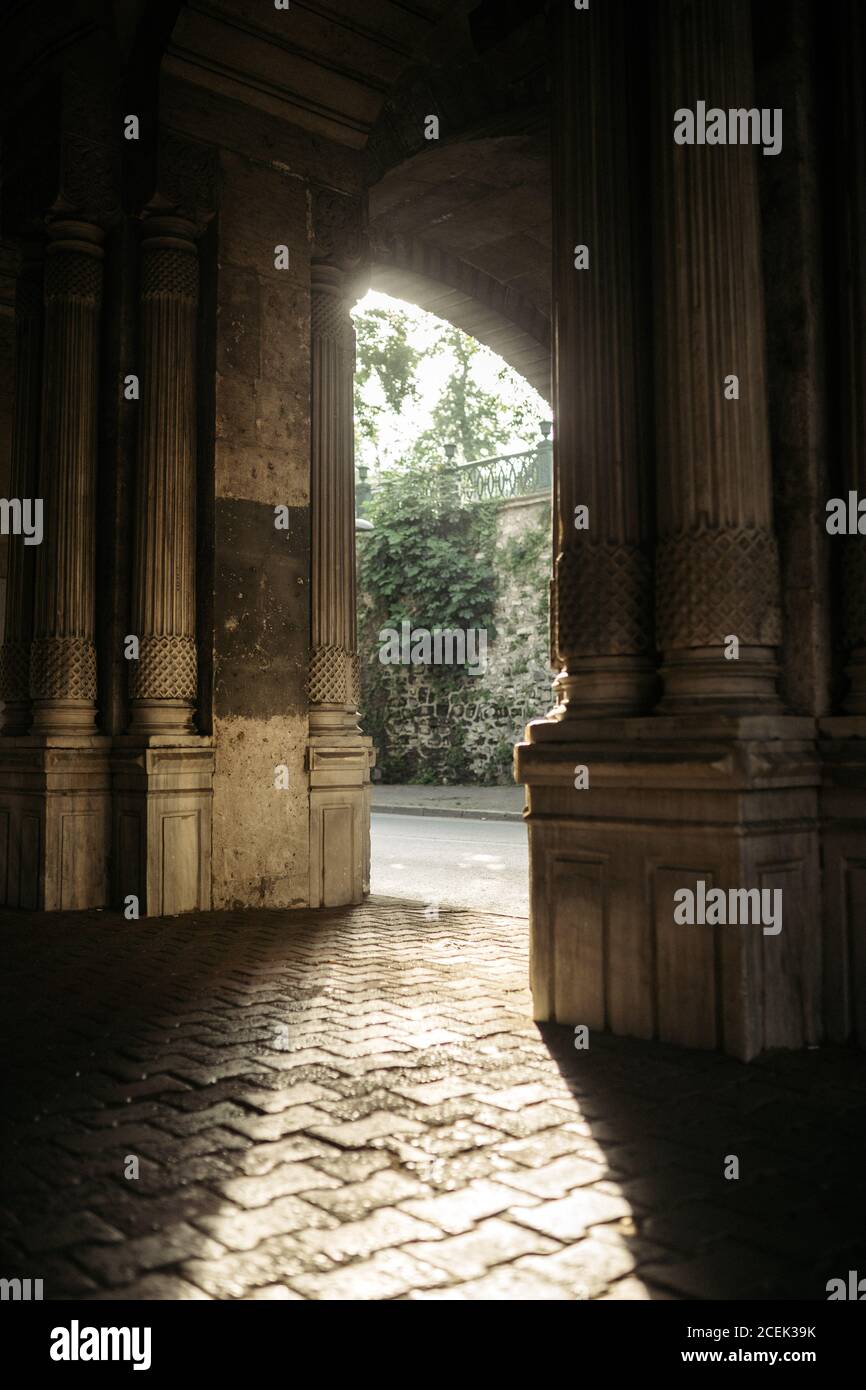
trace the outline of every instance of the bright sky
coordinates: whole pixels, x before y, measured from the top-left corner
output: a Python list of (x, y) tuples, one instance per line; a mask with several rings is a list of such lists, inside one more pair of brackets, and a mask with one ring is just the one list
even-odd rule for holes
[[(419, 399), (414, 403), (405, 401), (400, 414), (389, 413), (390, 428), (381, 432), (377, 466), (385, 467), (400, 457), (413, 438), (430, 426), (433, 409), (454, 363), (453, 355), (443, 353), (423, 360), (418, 368)], [(520, 402), (531, 402), (544, 420), (551, 418), (548, 406), (530, 384), (487, 347), (480, 345), (480, 350), (473, 362), (473, 374), (479, 385), (492, 394), (498, 395), (506, 406)], [(373, 308), (399, 310), (406, 314), (411, 323), (410, 344), (423, 351), (431, 345), (441, 320), (411, 304), (371, 290), (355, 306), (353, 314), (357, 315)], [(357, 462), (367, 464), (374, 472), (377, 468), (376, 451), (369, 442), (357, 440)], [(385, 406), (384, 395), (376, 378), (367, 383), (364, 394), (369, 404)], [(534, 441), (516, 436), (501, 450), (506, 453), (530, 447)], [(506, 376), (501, 381), (498, 374), (504, 369)]]

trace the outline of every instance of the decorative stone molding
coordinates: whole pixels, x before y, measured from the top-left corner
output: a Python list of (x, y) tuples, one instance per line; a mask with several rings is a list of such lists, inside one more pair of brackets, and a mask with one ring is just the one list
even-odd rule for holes
[(311, 704), (357, 705), (357, 683), (356, 670), (358, 658), (340, 647), (326, 646), (313, 648), (311, 652), (308, 691)]
[(560, 553), (556, 563), (556, 646), (561, 655), (633, 655), (652, 651), (651, 571), (648, 558), (634, 545), (587, 541)]
[(67, 637), (37, 638), (32, 641), (30, 661), (30, 692), (33, 699), (44, 700), (85, 701), (95, 702), (97, 693), (96, 647), (93, 641), (85, 638)]
[(195, 638), (188, 636), (145, 636), (140, 639), (140, 661), (130, 663), (130, 698), (135, 701), (179, 700), (191, 703), (195, 701), (197, 690), (197, 654)]
[(656, 562), (656, 618), (661, 645), (675, 649), (721, 645), (729, 634), (736, 634), (742, 646), (777, 647), (782, 639), (779, 597), (779, 565), (776, 539), (766, 530), (745, 526), (721, 529), (702, 528), (658, 542)]
[(348, 269), (361, 260), (365, 244), (364, 232), (365, 208), (361, 199), (328, 188), (320, 187), (313, 190), (311, 214), (314, 258)]

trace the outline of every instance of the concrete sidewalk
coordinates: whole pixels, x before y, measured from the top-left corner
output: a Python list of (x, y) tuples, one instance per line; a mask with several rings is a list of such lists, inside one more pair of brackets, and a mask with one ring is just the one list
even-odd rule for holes
[(476, 818), (492, 820), (521, 820), (524, 801), (523, 787), (517, 786), (488, 787), (413, 785), (384, 785), (373, 783), (372, 808), (375, 812), (405, 815)]

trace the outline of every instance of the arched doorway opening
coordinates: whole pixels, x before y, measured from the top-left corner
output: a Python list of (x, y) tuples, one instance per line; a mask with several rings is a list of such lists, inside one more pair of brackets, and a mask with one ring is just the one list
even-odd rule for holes
[[(411, 304), (371, 289), (354, 309), (356, 339), (355, 414), (358, 538), (358, 627), (362, 726), (378, 750), (372, 796), (372, 893), (420, 900), (433, 917), (441, 904), (528, 915), (528, 855), (522, 816), (523, 795), (513, 782), (513, 748), (527, 722), (549, 705), (548, 598), (552, 466), (551, 425), (547, 404), (531, 385), (489, 348), (454, 324)], [(462, 320), (470, 318), (473, 302), (463, 295)], [(442, 286), (440, 296), (450, 303), (455, 292)]]

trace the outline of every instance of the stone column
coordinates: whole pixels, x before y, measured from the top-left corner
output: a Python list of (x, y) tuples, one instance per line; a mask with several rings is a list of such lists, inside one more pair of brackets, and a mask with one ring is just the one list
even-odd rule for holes
[(369, 887), (370, 774), (373, 752), (370, 739), (361, 734), (358, 723), (359, 671), (356, 631), (356, 581), (353, 394), (354, 342), (347, 272), (360, 258), (362, 208), (354, 199), (321, 188), (313, 196), (314, 247), (311, 268), (311, 455), (312, 601), (309, 687), (310, 859), (309, 893), (311, 906), (335, 906), (360, 901)]
[[(584, 13), (565, 5), (555, 6), (553, 22), (553, 267), (555, 459), (555, 577), (552, 595), (553, 658), (561, 672), (555, 684), (562, 714), (621, 714), (642, 710), (651, 699), (655, 683), (650, 571), (645, 546), (648, 426), (640, 339), (645, 298), (633, 207), (641, 173), (635, 138), (640, 126), (626, 37), (630, 7), (617, 0), (608, 0)], [(589, 508), (586, 529), (575, 529), (575, 507)], [(576, 247), (586, 247), (587, 268), (575, 268)]]
[[(656, 568), (657, 620), (665, 653), (666, 698), (662, 713), (641, 714), (636, 697), (648, 673), (639, 651), (610, 671), (611, 687), (588, 685), (588, 717), (582, 717), (577, 643), (568, 656), (565, 715), (532, 722), (515, 758), (517, 779), (526, 786), (530, 853), (531, 975), (535, 1017), (751, 1057), (766, 1048), (801, 1045), (816, 1038), (819, 969), (817, 803), (813, 721), (774, 713), (774, 645), (780, 641), (776, 552), (772, 529), (755, 150), (675, 145), (674, 112), (702, 100), (724, 107), (751, 106), (751, 41), (747, 0), (665, 0), (653, 13), (657, 51), (649, 68), (658, 118), (647, 137), (656, 165), (657, 224), (652, 228), (653, 276), (658, 285), (657, 335), (637, 328), (634, 262), (616, 239), (626, 221), (646, 239), (651, 229), (638, 169), (621, 181), (622, 154), (647, 126), (645, 105), (628, 101), (648, 48), (639, 7), (593, 6), (585, 12), (557, 6), (559, 66), (568, 35), (585, 50), (564, 88), (583, 94), (582, 125), (590, 131), (589, 147), (566, 158), (566, 177), (584, 180), (583, 215), (600, 219), (595, 270), (573, 272), (584, 281), (581, 319), (572, 322), (562, 246), (590, 240), (572, 233), (568, 204), (554, 204), (559, 223), (553, 290), (558, 298), (555, 361), (559, 407), (558, 510), (562, 538), (574, 504), (602, 510), (607, 534), (577, 539), (588, 558), (599, 540), (639, 549), (640, 464), (635, 463), (630, 486), (616, 459), (641, 456), (641, 363), (656, 363), (657, 501), (661, 535)], [(676, 893), (700, 882), (713, 887), (781, 890), (784, 901), (784, 933), (765, 937), (760, 925), (683, 926), (675, 915)], [(585, 589), (602, 616), (605, 610), (589, 564), (559, 556), (578, 605)], [(582, 363), (573, 388), (582, 414), (571, 418), (564, 370), (575, 355)], [(740, 400), (724, 400), (725, 376), (739, 375)], [(738, 636), (740, 662), (725, 660), (725, 637)], [(610, 242), (621, 249), (606, 281)], [(606, 448), (596, 475), (588, 460)], [(560, 652), (568, 620), (559, 612)], [(604, 309), (593, 305), (605, 284)]]
[(45, 311), (40, 494), (44, 502), (44, 538), (38, 550), (35, 622), (30, 665), (30, 692), (33, 702), (33, 728), (40, 733), (77, 734), (96, 731), (95, 567), (95, 513), (99, 320), (102, 289), (103, 231), (94, 224), (82, 221), (58, 220), (49, 223), (45, 270)]
[(332, 729), (357, 730), (358, 670), (356, 627), (356, 583), (353, 392), (354, 333), (342, 270), (335, 265), (314, 262), (311, 268), (311, 387), (312, 635), (310, 666), (310, 731)]
[[(865, 28), (861, 5), (843, 0), (834, 19), (837, 27), (834, 112), (836, 148), (844, 162), (844, 171), (839, 179), (837, 262), (841, 291), (840, 301), (842, 390), (841, 395), (841, 423), (842, 497), (855, 490), (860, 500), (866, 498), (866, 402), (862, 388), (866, 375), (866, 193), (866, 106), (863, 89)], [(866, 544), (860, 535), (841, 538), (831, 538), (831, 547), (841, 549), (843, 590), (843, 639), (847, 657), (846, 674), (850, 683), (842, 706), (847, 714), (866, 715)]]
[[(42, 372), (43, 266), (42, 247), (28, 244), (17, 280), (15, 300), (16, 357), (15, 408), (11, 466), (11, 498), (35, 499), (39, 496), (38, 479)], [(5, 701), (3, 731), (7, 736), (25, 734), (30, 726), (31, 714), (29, 683), (30, 651), (33, 629), (36, 546), (23, 544), (23, 537), (9, 537), (4, 637), (0, 655), (0, 697)]]
[[(139, 657), (129, 661), (130, 732), (115, 739), (113, 758), (114, 812), (114, 900), (121, 906), (134, 896), (140, 915), (167, 915), (211, 907), (211, 831), (214, 758), (212, 738), (193, 732), (193, 712), (197, 694), (196, 602), (196, 528), (197, 310), (199, 294), (198, 223), (176, 210), (146, 211), (142, 235), (140, 273), (138, 443), (130, 631), (139, 641)], [(161, 171), (164, 181), (177, 171), (177, 161), (163, 158)]]
[(131, 632), (140, 639), (140, 660), (130, 662), (131, 731), (166, 734), (190, 732), (196, 695), (195, 452), (196, 399), (195, 370), (198, 267), (194, 225), (179, 217), (154, 216), (146, 220), (141, 252), (140, 381), (139, 430)]
[[(853, 1041), (866, 1048), (866, 860), (863, 852), (866, 818), (866, 535), (828, 535), (830, 562), (841, 567), (842, 621), (836, 635), (848, 681), (841, 712), (820, 722), (823, 777), (821, 808), (824, 912), (823, 917), (824, 1026), (830, 1042)], [(840, 423), (840, 464), (825, 502), (853, 491), (861, 502), (866, 495), (866, 403), (862, 397), (866, 365), (866, 155), (866, 94), (866, 23), (858, 0), (840, 0), (829, 16), (833, 46), (833, 153), (828, 162), (834, 173), (834, 252), (837, 281), (836, 307), (838, 382), (831, 382), (831, 407), (838, 411)], [(824, 507), (813, 524), (826, 525)]]
[[(756, 159), (763, 157), (753, 146), (680, 145), (674, 142), (674, 112), (702, 101), (726, 111), (754, 105), (749, 4), (744, 0), (703, 0), (698, 5), (662, 0), (657, 17), (658, 136), (654, 183), (657, 197), (656, 277), (658, 477), (657, 628), (664, 657), (665, 711), (716, 705), (742, 710), (776, 705), (776, 649), (781, 641), (778, 555), (773, 529), (760, 233)], [(739, 640), (739, 660), (725, 658), (725, 640), (732, 635)], [(725, 399), (726, 377), (738, 378), (739, 399)]]

